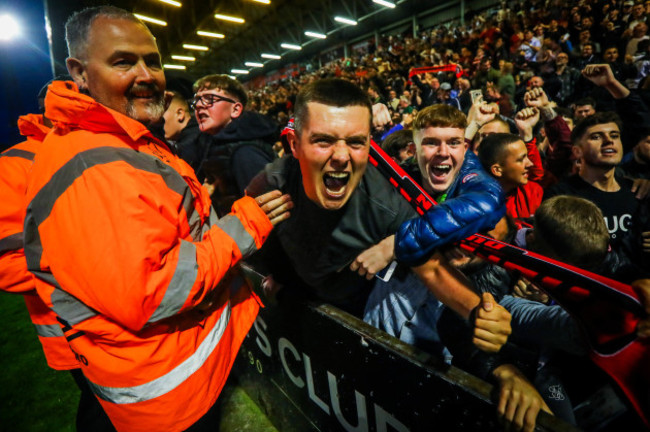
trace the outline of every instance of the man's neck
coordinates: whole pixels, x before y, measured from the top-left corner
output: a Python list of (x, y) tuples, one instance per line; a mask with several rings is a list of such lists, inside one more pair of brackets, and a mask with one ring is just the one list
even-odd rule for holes
[(443, 192), (438, 192), (434, 191), (426, 184), (425, 183), (422, 187), (429, 195), (432, 198), (438, 203), (441, 203), (445, 201), (447, 194), (448, 190), (447, 190)]
[(524, 186), (523, 185), (511, 184), (513, 183), (503, 181), (499, 181), (499, 185), (500, 184), (502, 189), (506, 195), (510, 194), (520, 186)]
[(602, 191), (609, 192), (616, 192), (620, 190), (620, 186), (616, 180), (614, 175), (615, 171), (615, 167), (608, 168), (594, 167), (592, 166), (586, 167), (583, 161), (579, 174), (582, 179), (594, 187)]
[(567, 66), (566, 63), (565, 65), (561, 65), (557, 66), (556, 71), (557, 74), (560, 75), (563, 73)]

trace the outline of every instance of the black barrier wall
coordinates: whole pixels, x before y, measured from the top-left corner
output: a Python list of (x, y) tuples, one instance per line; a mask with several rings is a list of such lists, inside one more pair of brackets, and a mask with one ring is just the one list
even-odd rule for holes
[[(241, 349), (235, 371), (240, 383), (279, 430), (284, 432), (299, 431), (400, 431), (502, 431), (496, 419), (496, 409), (490, 400), (492, 386), (364, 323), (356, 318), (332, 306), (285, 302), (277, 304), (267, 300)], [(554, 417), (541, 413), (538, 422), (538, 431), (572, 431), (576, 429)], [(259, 282), (259, 275), (249, 274), (255, 284)]]

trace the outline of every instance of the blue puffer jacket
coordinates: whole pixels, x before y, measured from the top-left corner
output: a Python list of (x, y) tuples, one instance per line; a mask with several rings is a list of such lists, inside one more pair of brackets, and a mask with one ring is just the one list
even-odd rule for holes
[(396, 234), (395, 251), (397, 260), (411, 266), (420, 265), (427, 261), (436, 249), (446, 244), (455, 242), (478, 232), (492, 229), (505, 214), (505, 196), (498, 182), (484, 171), (478, 159), (471, 151), (467, 151), (458, 175), (448, 191), (446, 201), (428, 210), (424, 216), (403, 223)]

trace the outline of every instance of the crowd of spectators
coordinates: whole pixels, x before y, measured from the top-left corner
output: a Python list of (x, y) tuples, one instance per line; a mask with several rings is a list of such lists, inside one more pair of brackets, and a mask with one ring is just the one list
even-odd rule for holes
[[(413, 34), (383, 36), (352, 56), (302, 70), (284, 80), (246, 91), (238, 82), (224, 75), (208, 75), (195, 82), (192, 104), (176, 93), (164, 116), (162, 86), (156, 86), (156, 110), (125, 111), (137, 127), (159, 125), (156, 112), (165, 118), (163, 135), (177, 152), (149, 150), (167, 163), (180, 157), (190, 165), (177, 164), (205, 213), (188, 217), (188, 226), (209, 241), (212, 231), (240, 239), (232, 215), (221, 218), (225, 228), (200, 227), (214, 218), (207, 192), (221, 217), (244, 195), (254, 196), (272, 226), (287, 218), (256, 257), (288, 280), (304, 281), (318, 300), (331, 303), (402, 339), (495, 383), (500, 391), (498, 413), (518, 429), (532, 430), (540, 408), (586, 430), (642, 428), (635, 412), (646, 413), (648, 392), (633, 383), (639, 377), (648, 380), (643, 361), (628, 358), (613, 366), (630, 365), (630, 373), (610, 372), (618, 385), (589, 361), (616, 355), (636, 355), (625, 350), (638, 339), (647, 347), (650, 292), (650, 38), (647, 34), (650, 2), (611, 0), (569, 2), (565, 0), (517, 0), (501, 3), (500, 7), (465, 17), (466, 26), (453, 21)], [(578, 289), (582, 303), (558, 289), (560, 306), (534, 281), (457, 248), (457, 241), (477, 232), (630, 285), (646, 314), (629, 315), (619, 309), (624, 295), (609, 292), (609, 298)], [(371, 137), (441, 204), (418, 215), (368, 162), (368, 110), (372, 118)], [(156, 48), (145, 27), (127, 13), (112, 11), (124, 34), (145, 35), (147, 44)], [(68, 59), (75, 84), (85, 90), (84, 60)], [(52, 88), (71, 100), (80, 97), (71, 83), (54, 82)], [(399, 262), (394, 278), (379, 282), (373, 277), (393, 261)], [(42, 175), (47, 156), (40, 157), (29, 176)], [(214, 306), (195, 295), (201, 314)], [(92, 93), (88, 103), (111, 103)], [(113, 413), (111, 421), (132, 422)], [(113, 49), (104, 44), (90, 54)], [(54, 133), (45, 136), (48, 144), (59, 136)]]
[[(293, 196), (299, 211), (273, 235), (264, 260), (273, 285), (296, 286), (293, 294), (331, 303), (400, 339), (435, 354), (498, 386), (500, 393), (499, 413), (529, 431), (540, 408), (586, 430), (635, 429), (640, 425), (625, 399), (615, 395), (619, 388), (589, 360), (580, 325), (587, 326), (592, 347), (602, 334), (590, 326), (608, 314), (618, 315), (597, 295), (589, 301), (602, 306), (601, 316), (583, 316), (583, 306), (560, 298), (560, 306), (536, 282), (455, 248), (456, 233), (476, 231), (582, 269), (631, 285), (643, 301), (650, 302), (650, 112), (650, 38), (647, 34), (650, 2), (611, 0), (569, 2), (565, 0), (514, 0), (489, 10), (465, 16), (465, 25), (451, 21), (419, 32), (388, 35), (354, 46), (352, 56), (292, 70), (286, 78), (247, 90), (226, 75), (207, 75), (194, 84), (195, 119), (185, 123), (187, 107), (175, 114), (181, 134), (168, 136), (210, 192), (216, 212), (225, 215), (234, 199), (274, 186)], [(378, 213), (382, 228), (397, 222), (398, 215), (383, 219), (387, 207), (404, 210), (401, 195), (389, 206), (388, 193), (366, 173), (361, 187), (369, 197), (382, 194), (381, 212), (373, 213), (373, 201), (362, 205), (344, 173), (329, 175), (343, 167), (346, 153), (330, 143), (314, 154), (304, 151), (299, 123), (305, 121), (305, 98), (342, 108), (310, 119), (321, 135), (341, 137), (364, 123), (352, 114), (361, 89), (361, 99), (369, 98), (372, 116), (371, 137), (441, 204), (424, 214), (430, 229), (414, 229), (412, 251), (407, 241), (411, 228), (401, 228), (395, 235), (374, 238), (359, 251), (336, 233), (362, 228), (359, 220), (373, 227)], [(480, 304), (496, 301), (512, 316), (512, 334), (498, 355), (477, 347), (466, 321), (459, 299), (472, 299), (461, 279), (427, 276), (424, 267), (449, 269), (452, 265), (471, 281), (472, 294), (492, 296)], [(321, 184), (355, 197), (342, 214), (360, 213), (334, 230), (333, 204), (310, 190)], [(372, 277), (392, 259), (398, 261), (397, 277), (382, 285)], [(362, 173), (368, 157), (351, 152), (351, 166)], [(411, 252), (429, 258), (427, 265), (407, 259)], [(637, 335), (645, 339), (649, 333), (644, 320)], [(299, 204), (304, 193), (317, 207)], [(299, 192), (298, 162), (305, 189)], [(324, 95), (330, 93), (346, 87), (347, 95)], [(382, 256), (372, 270), (369, 257)], [(403, 226), (420, 226), (409, 216)], [(278, 181), (279, 172), (296, 181)], [(293, 270), (279, 271), (287, 260)], [(596, 342), (596, 353), (607, 349)], [(355, 256), (348, 272), (341, 272)], [(493, 333), (500, 338), (504, 326)]]
[[(551, 100), (563, 107), (571, 107), (576, 101), (589, 97), (596, 99), (600, 110), (613, 109), (613, 103), (606, 93), (581, 76), (580, 71), (588, 64), (609, 63), (617, 79), (631, 89), (637, 89), (645, 101), (650, 97), (647, 92), (650, 82), (646, 80), (649, 65), (647, 16), (650, 12), (650, 2), (616, 1), (581, 2), (528, 0), (503, 3), (500, 8), (482, 12), (466, 20), (465, 26), (450, 22), (422, 31), (415, 38), (410, 30), (402, 34), (381, 37), (377, 45), (372, 40), (364, 52), (304, 71), (286, 79), (249, 92), (249, 109), (274, 117), (281, 123), (286, 123), (295, 97), (301, 86), (317, 78), (337, 76), (349, 79), (367, 89), (374, 102), (387, 104), (394, 122), (399, 122), (404, 114), (438, 102), (458, 99), (464, 112), (468, 112), (471, 103), (468, 92), (472, 89), (482, 89), (486, 100), (497, 101), (503, 115), (510, 116), (523, 107), (523, 95), (529, 87), (542, 86)], [(454, 72), (428, 73), (409, 78), (409, 71), (414, 68), (458, 64), (463, 70), (459, 77)]]
[[(338, 77), (352, 81), (367, 92), (373, 105), (373, 137), (395, 160), (417, 176), (416, 148), (410, 128), (418, 112), (434, 104), (448, 104), (466, 113), (468, 122), (464, 137), (489, 173), (498, 180), (505, 192), (508, 216), (533, 223), (538, 237), (535, 241), (508, 229), (507, 241), (541, 251), (546, 255), (628, 283), (646, 278), (650, 248), (650, 225), (648, 196), (650, 172), (650, 37), (647, 30), (650, 2), (610, 0), (569, 2), (565, 0), (519, 0), (501, 3), (500, 7), (466, 17), (466, 25), (447, 23), (417, 33), (382, 36), (376, 44), (372, 40), (364, 52), (297, 73), (290, 78), (248, 91), (249, 109), (271, 117), (283, 128), (292, 116), (296, 95), (307, 84), (322, 78)], [(470, 267), (466, 274), (487, 290), (495, 277), (510, 284), (505, 301), (512, 296), (547, 305), (553, 302), (526, 279), (491, 268)], [(568, 337), (545, 343), (530, 334), (527, 339), (543, 349), (539, 365), (551, 365), (551, 369), (585, 347)], [(558, 380), (580, 371), (580, 378), (570, 377), (568, 382), (599, 376), (599, 372), (580, 363), (565, 369), (527, 374), (540, 391), (559, 388)], [(558, 401), (551, 409), (560, 416), (589, 430), (602, 428), (617, 415), (591, 417)], [(550, 306), (540, 314), (550, 314), (559, 332), (574, 333), (565, 326), (568, 315)], [(526, 304), (519, 335), (538, 329), (535, 320), (528, 321), (536, 307)], [(542, 233), (542, 218), (558, 218), (558, 207), (566, 212), (553, 222), (560, 231)], [(590, 203), (549, 199), (557, 194), (586, 198)], [(594, 246), (597, 231), (610, 249), (603, 260), (604, 249)], [(593, 393), (607, 379), (594, 378)], [(608, 386), (606, 400), (617, 400)], [(599, 257), (590, 256), (588, 250), (599, 250)], [(517, 306), (509, 309), (518, 320)], [(539, 220), (533, 218), (541, 204)], [(280, 155), (286, 150), (275, 147)]]

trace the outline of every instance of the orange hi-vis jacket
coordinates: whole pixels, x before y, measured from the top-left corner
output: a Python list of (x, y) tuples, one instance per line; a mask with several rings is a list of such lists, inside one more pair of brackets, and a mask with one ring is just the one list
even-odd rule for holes
[(182, 431), (196, 422), (215, 402), (227, 378), (239, 347), (259, 311), (258, 299), (231, 269), (244, 257), (259, 249), (272, 229), (270, 220), (250, 196), (234, 202), (231, 213), (218, 220), (206, 190), (200, 185), (190, 166), (173, 154), (166, 144), (154, 137), (144, 125), (102, 105), (78, 91), (74, 83), (57, 81), (50, 85), (46, 99), (46, 112), (55, 125), (36, 156), (27, 189), (27, 211), (25, 219), (25, 253), (29, 270), (35, 273), (37, 294), (60, 316), (67, 339), (80, 361), (82, 371), (115, 427), (121, 431)]
[(0, 207), (0, 289), (8, 292), (22, 294), (49, 366), (54, 369), (62, 370), (77, 369), (79, 365), (65, 338), (55, 315), (36, 294), (33, 275), (28, 271), (23, 248), (23, 226), (25, 210), (25, 194), (27, 186), (27, 177), (32, 165), (34, 156), (50, 128), (43, 124), (43, 115), (29, 114), (19, 118), (18, 125), (21, 133), (27, 140), (14, 146), (0, 154), (0, 195), (3, 203)]

